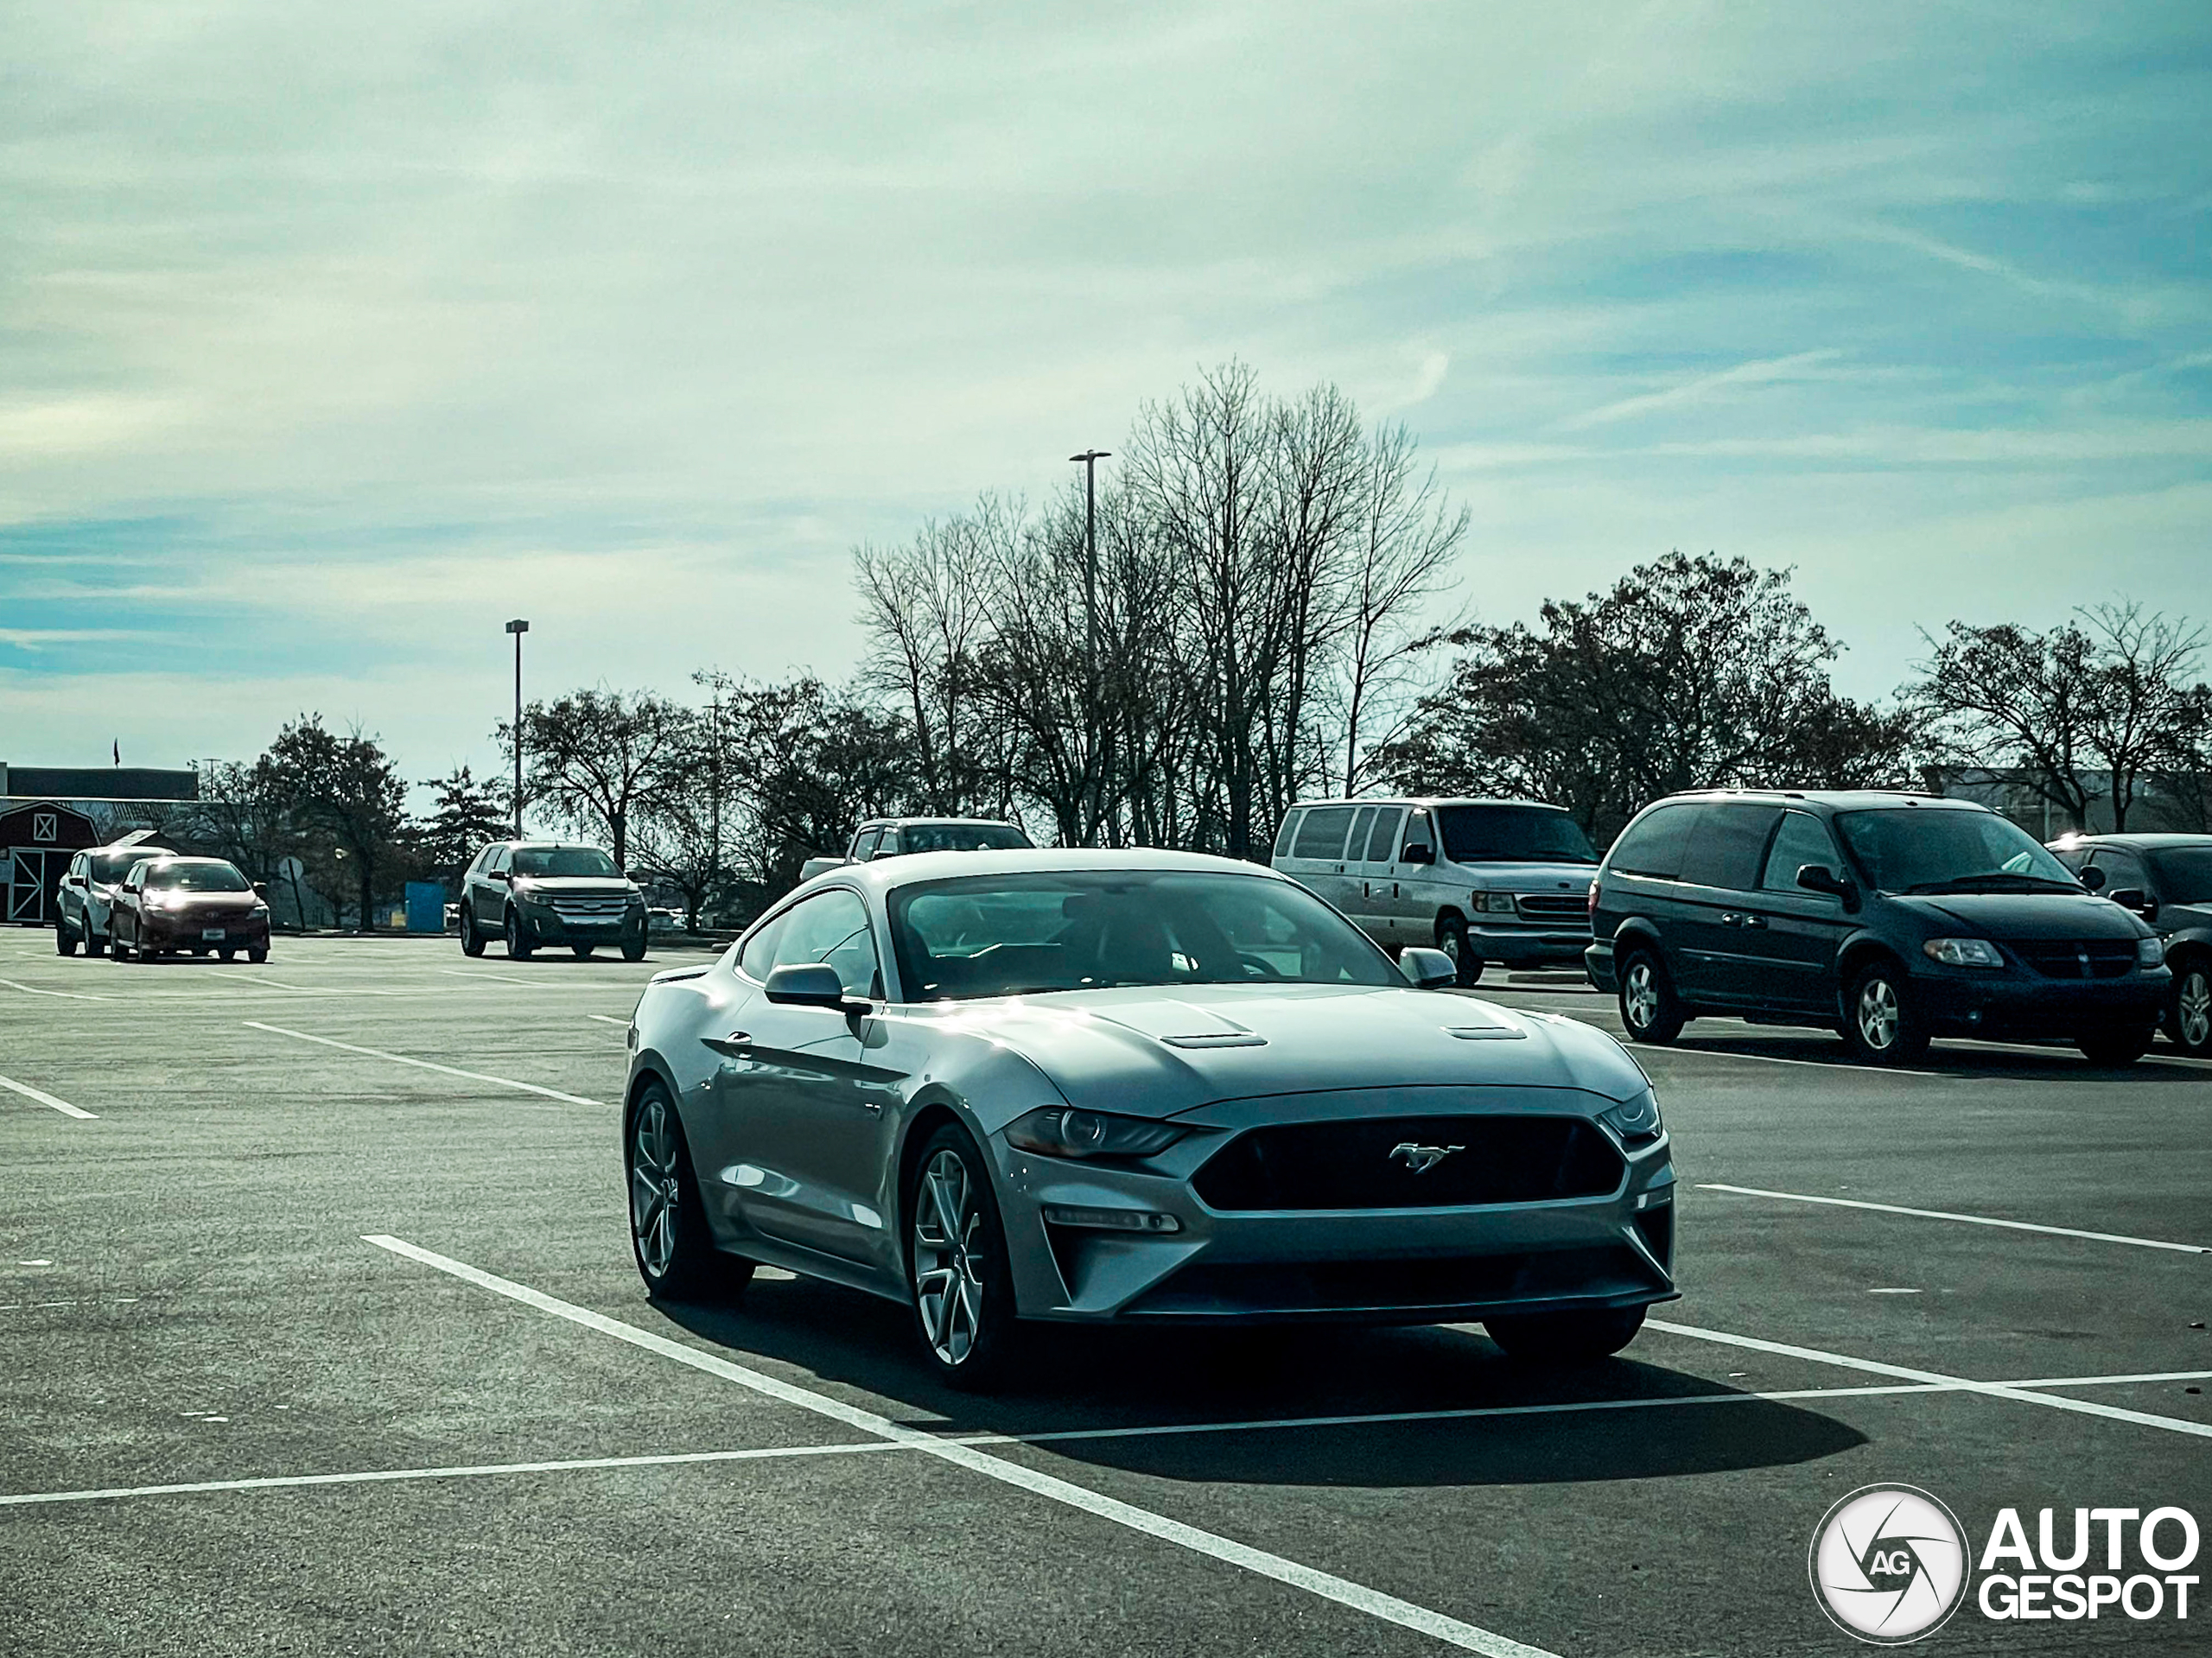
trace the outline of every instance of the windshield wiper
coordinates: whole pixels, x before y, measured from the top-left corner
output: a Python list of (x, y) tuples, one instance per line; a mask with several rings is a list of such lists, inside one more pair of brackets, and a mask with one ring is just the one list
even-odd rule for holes
[(1990, 883), (2024, 883), (2044, 889), (2068, 892), (2081, 890), (2076, 883), (2017, 872), (1994, 871), (1949, 877), (1940, 880), (1915, 884), (1904, 889), (1908, 895), (1976, 890)]

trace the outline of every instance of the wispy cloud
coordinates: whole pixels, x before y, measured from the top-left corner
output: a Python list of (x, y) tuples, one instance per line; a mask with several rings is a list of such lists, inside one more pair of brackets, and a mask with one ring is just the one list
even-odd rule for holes
[(1661, 390), (1619, 399), (1560, 422), (1560, 429), (1577, 430), (1687, 407), (1737, 390), (1808, 378), (1809, 371), (1843, 354), (1838, 348), (1821, 348), (1774, 359), (1747, 361), (1721, 371), (1682, 381)]

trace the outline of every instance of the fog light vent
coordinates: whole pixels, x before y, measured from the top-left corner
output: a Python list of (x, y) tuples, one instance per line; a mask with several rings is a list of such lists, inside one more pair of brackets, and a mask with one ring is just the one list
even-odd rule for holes
[(1160, 1234), (1179, 1232), (1180, 1223), (1173, 1215), (1128, 1210), (1061, 1205), (1045, 1205), (1042, 1210), (1044, 1218), (1050, 1223), (1070, 1227)]

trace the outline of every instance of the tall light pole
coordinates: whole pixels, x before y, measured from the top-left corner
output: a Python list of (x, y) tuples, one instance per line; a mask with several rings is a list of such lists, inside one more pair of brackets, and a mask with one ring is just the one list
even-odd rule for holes
[(527, 619), (515, 619), (505, 623), (505, 632), (514, 637), (515, 656), (513, 721), (512, 728), (513, 752), (513, 798), (514, 835), (518, 841), (523, 835), (522, 734), (521, 729), (523, 635), (529, 631), (530, 624)]
[(1086, 466), (1086, 538), (1085, 558), (1086, 629), (1088, 654), (1094, 670), (1097, 654), (1097, 636), (1095, 468), (1096, 460), (1108, 457), (1111, 452), (1093, 449), (1070, 457), (1071, 461)]

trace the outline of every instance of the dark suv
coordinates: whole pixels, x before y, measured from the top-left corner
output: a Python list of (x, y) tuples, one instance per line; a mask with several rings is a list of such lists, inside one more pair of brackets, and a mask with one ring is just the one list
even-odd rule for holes
[(510, 958), (525, 958), (541, 944), (566, 945), (581, 959), (601, 944), (618, 944), (626, 961), (641, 961), (646, 951), (646, 906), (641, 891), (605, 851), (594, 847), (546, 842), (495, 842), (482, 849), (464, 873), (458, 916), (462, 950), (470, 956), (481, 956), (488, 937), (501, 937)]
[(2164, 1023), (2169, 1039), (2187, 1053), (2212, 1058), (2212, 834), (2118, 834), (2065, 837), (2050, 848), (2094, 892), (2143, 918), (2163, 939), (2172, 981)]
[(1617, 994), (1630, 1036), (1645, 1043), (1671, 1042), (1686, 1020), (1711, 1013), (1838, 1029), (1859, 1056), (1875, 1064), (1909, 1064), (1936, 1033), (2072, 1040), (2096, 1064), (2129, 1064), (2147, 1049), (2171, 985), (2158, 938), (2135, 914), (2092, 896), (2063, 864), (2011, 822), (1974, 803), (1891, 792), (1722, 792), (1674, 797), (1645, 808), (1612, 845), (1590, 891), (1594, 937), (1585, 960), (1592, 984)]

